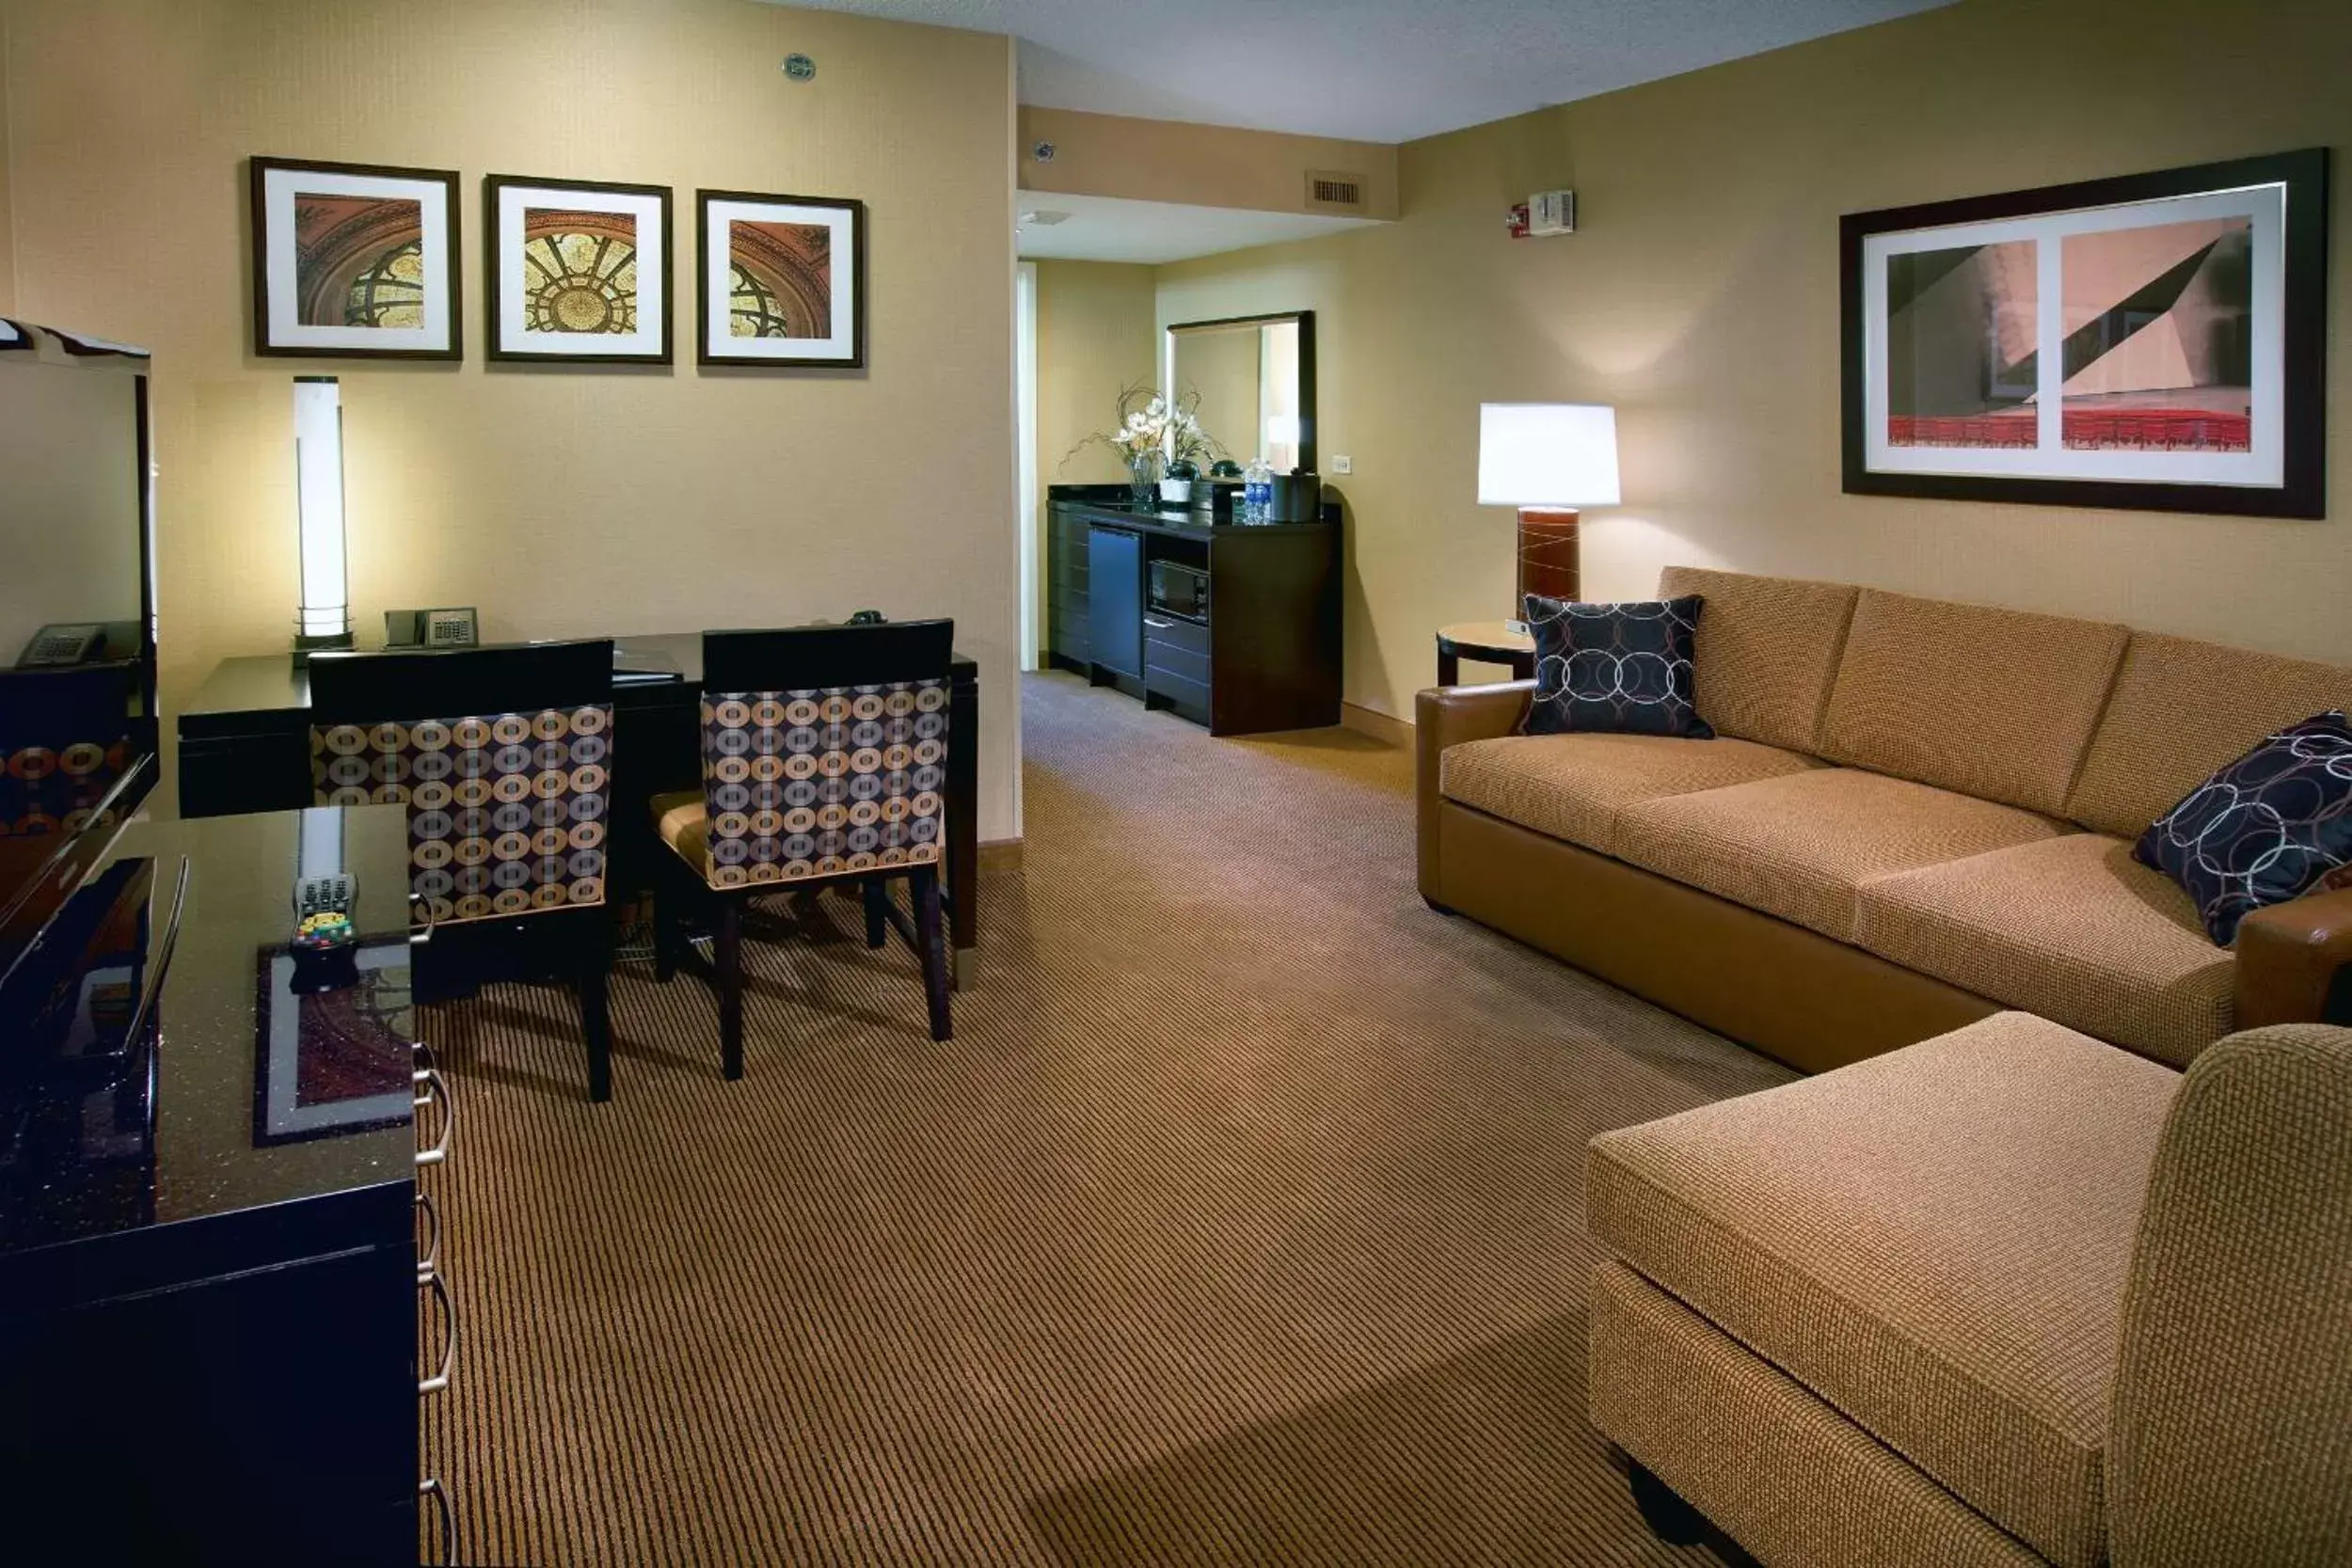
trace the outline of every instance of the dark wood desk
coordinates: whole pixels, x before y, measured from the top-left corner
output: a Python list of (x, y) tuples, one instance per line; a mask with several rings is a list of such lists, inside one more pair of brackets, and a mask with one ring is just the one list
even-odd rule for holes
[[(220, 663), (178, 715), (180, 815), (198, 817), (289, 809), (311, 804), (308, 671), (279, 654), (230, 658)], [(616, 894), (650, 888), (653, 854), (661, 852), (646, 804), (656, 794), (699, 788), (699, 714), (702, 648), (700, 632), (617, 638), (629, 653), (665, 655), (682, 673), (682, 680), (615, 686), (611, 884)], [(960, 983), (969, 976), (969, 954), (977, 945), (977, 665), (960, 654), (953, 666), (948, 772), (946, 893), (955, 971)]]

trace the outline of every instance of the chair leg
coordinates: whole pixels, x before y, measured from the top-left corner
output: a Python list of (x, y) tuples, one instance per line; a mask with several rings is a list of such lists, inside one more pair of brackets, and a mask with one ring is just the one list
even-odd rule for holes
[(866, 879), (862, 885), (866, 942), (868, 949), (879, 949), (885, 943), (887, 932), (888, 884), (882, 878)]
[(586, 944), (580, 988), (582, 1023), (588, 1056), (589, 1099), (600, 1103), (612, 1099), (611, 1036), (608, 987), (612, 945), (610, 911), (598, 909), (595, 938)]
[(952, 1039), (947, 960), (944, 942), (940, 882), (936, 867), (926, 865), (915, 868), (910, 879), (916, 910), (917, 946), (926, 988), (930, 1037), (937, 1042)]
[(741, 932), (743, 899), (724, 896), (720, 899), (715, 951), (723, 1077), (737, 1081), (743, 1076), (742, 1043), (742, 993)]

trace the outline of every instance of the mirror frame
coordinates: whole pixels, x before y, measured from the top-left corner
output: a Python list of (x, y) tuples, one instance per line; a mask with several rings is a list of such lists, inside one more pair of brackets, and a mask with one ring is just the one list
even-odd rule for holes
[(1163, 327), (1160, 375), (1162, 394), (1172, 399), (1177, 391), (1174, 373), (1176, 335), (1183, 331), (1295, 323), (1298, 329), (1298, 396), (1300, 411), (1299, 470), (1319, 473), (1317, 450), (1318, 431), (1314, 312), (1309, 309), (1171, 323)]

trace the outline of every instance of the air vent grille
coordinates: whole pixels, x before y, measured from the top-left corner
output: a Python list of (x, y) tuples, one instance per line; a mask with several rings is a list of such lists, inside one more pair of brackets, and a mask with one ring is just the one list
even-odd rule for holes
[(1365, 210), (1362, 177), (1356, 174), (1325, 170), (1310, 170), (1307, 174), (1307, 207), (1312, 211), (1359, 213)]

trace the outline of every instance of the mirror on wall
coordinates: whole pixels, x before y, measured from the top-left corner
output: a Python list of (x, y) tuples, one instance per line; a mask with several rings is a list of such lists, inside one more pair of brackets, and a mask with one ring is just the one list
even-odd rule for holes
[(1198, 416), (1205, 432), (1239, 465), (1263, 456), (1278, 473), (1315, 468), (1313, 313), (1301, 311), (1233, 319), (1173, 324), (1165, 330), (1162, 386), (1171, 398), (1199, 396)]

